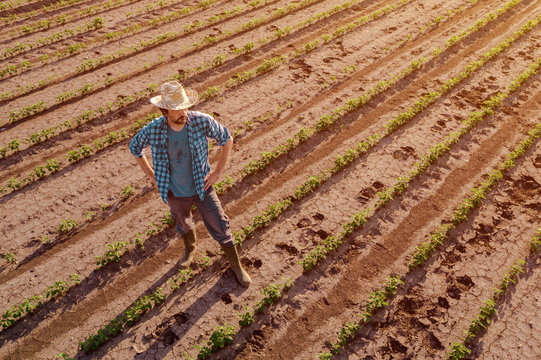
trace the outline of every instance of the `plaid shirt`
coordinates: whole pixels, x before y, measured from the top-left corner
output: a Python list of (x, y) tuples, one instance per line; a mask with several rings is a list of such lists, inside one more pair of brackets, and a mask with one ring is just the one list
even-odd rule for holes
[[(204, 178), (210, 171), (210, 165), (208, 159), (208, 146), (207, 137), (215, 139), (220, 146), (224, 146), (228, 142), (230, 135), (226, 127), (222, 126), (211, 116), (207, 114), (195, 111), (188, 111), (188, 116), (186, 126), (188, 133), (188, 140), (192, 156), (192, 163), (193, 173), (196, 191), (202, 201), (205, 195), (204, 188)], [(132, 154), (139, 158), (142, 157), (144, 148), (150, 145), (152, 154), (153, 167), (158, 189), (163, 201), (167, 203), (167, 195), (170, 188), (170, 178), (169, 161), (167, 149), (168, 143), (166, 118), (162, 116), (153, 120), (139, 131), (130, 142), (129, 147)]]

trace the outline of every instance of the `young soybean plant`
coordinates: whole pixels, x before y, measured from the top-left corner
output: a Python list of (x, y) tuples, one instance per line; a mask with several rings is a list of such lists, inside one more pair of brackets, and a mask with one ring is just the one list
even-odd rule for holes
[(3, 257), (8, 263), (12, 264), (16, 263), (16, 255), (12, 253), (8, 252), (2, 255), (2, 259)]
[(127, 199), (133, 195), (134, 195), (136, 190), (135, 189), (131, 184), (129, 184), (123, 189), (121, 194), (122, 198), (123, 199)]
[(227, 325), (221, 326), (216, 326), (215, 330), (207, 342), (207, 344), (201, 347), (197, 345), (195, 346), (199, 351), (196, 359), (205, 359), (209, 356), (214, 352), (230, 344), (233, 340), (233, 338), (236, 333), (235, 328), (226, 324)]

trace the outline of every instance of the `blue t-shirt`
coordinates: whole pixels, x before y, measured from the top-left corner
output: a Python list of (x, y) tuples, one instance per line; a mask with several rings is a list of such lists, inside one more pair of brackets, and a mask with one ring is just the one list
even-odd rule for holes
[(195, 183), (194, 181), (192, 163), (192, 155), (188, 141), (188, 133), (185, 125), (181, 131), (175, 131), (168, 126), (167, 127), (168, 144), (169, 166), (170, 168), (171, 190), (176, 197), (188, 197), (196, 195)]

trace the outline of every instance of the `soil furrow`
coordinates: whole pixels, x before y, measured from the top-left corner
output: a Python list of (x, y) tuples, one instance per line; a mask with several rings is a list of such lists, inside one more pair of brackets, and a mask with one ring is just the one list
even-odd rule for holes
[[(291, 2), (277, 0), (268, 6), (209, 27), (0, 105), (0, 111), (54, 98), (61, 92), (123, 73), (132, 75), (103, 89), (72, 100), (34, 118), (0, 130), (0, 148), (16, 136), (20, 139), (148, 86), (165, 81), (174, 73), (193, 75), (182, 82), (202, 94), (210, 86), (216, 86), (220, 94), (192, 108), (212, 114), (232, 132), (235, 142), (225, 174), (233, 177), (233, 185), (220, 196), (233, 231), (255, 231), (244, 239), (238, 253), (253, 282), (247, 289), (239, 285), (215, 242), (195, 215), (199, 239), (196, 257), (206, 252), (209, 267), (203, 270), (198, 259), (192, 267), (196, 276), (173, 292), (168, 281), (178, 273), (178, 260), (185, 249), (182, 239), (172, 226), (153, 232), (150, 222), (161, 223), (167, 209), (127, 148), (126, 138), (71, 165), (63, 158), (68, 151), (126, 126), (154, 110), (146, 98), (1, 160), (0, 180), (23, 174), (52, 156), (63, 159), (61, 171), (1, 197), (0, 201), (0, 261), (0, 312), (36, 294), (45, 294), (49, 286), (77, 272), (81, 282), (0, 333), (0, 359), (51, 359), (59, 356), (83, 359), (166, 359), (195, 358), (218, 325), (234, 325), (233, 343), (210, 357), (226, 359), (313, 359), (330, 345), (346, 321), (353, 321), (386, 276), (402, 273), (405, 283), (384, 311), (376, 311), (371, 323), (355, 333), (353, 345), (344, 348), (338, 358), (443, 358), (452, 341), (464, 341), (463, 331), (479, 311), (479, 305), (526, 244), (518, 247), (519, 239), (530, 236), (541, 213), (541, 156), (538, 139), (482, 200), (420, 269), (409, 269), (411, 253), (443, 222), (454, 216), (454, 207), (469, 198), (472, 187), (487, 178), (483, 175), (497, 165), (541, 118), (540, 73), (517, 80), (518, 90), (495, 96), (535, 60), (541, 59), (541, 28), (528, 22), (528, 32), (513, 33), (541, 11), (535, 0), (455, 0), (444, 2), (412, 0), (339, 36), (321, 37), (360, 17), (399, 0), (361, 0), (346, 11), (322, 18), (285, 36), (278, 36), (285, 28), (340, 5), (347, 0), (322, 0), (214, 43), (213, 37), (231, 31), (252, 17), (265, 16)], [(511, 287), (494, 324), (504, 325), (480, 334), (472, 357), (536, 357), (530, 346), (517, 347), (517, 336), (531, 336), (533, 346), (538, 342), (534, 324), (522, 320), (535, 319), (538, 303), (518, 303)], [(247, 2), (227, 1), (157, 28), (94, 48), (62, 62), (39, 67), (1, 83), (14, 87), (72, 70), (76, 62), (105, 54), (168, 31), (182, 31), (184, 25)], [(78, 345), (160, 286), (165, 290), (165, 299), (91, 353), (84, 353)], [(238, 328), (238, 313), (262, 299), (261, 291), (269, 284), (284, 283), (289, 278), (296, 282), (279, 301), (255, 316), (254, 324)], [(296, 146), (250, 176), (243, 165), (291, 137)], [(222, 86), (234, 74), (257, 66), (262, 60), (286, 53), (291, 55), (267, 72)], [(132, 242), (118, 260), (98, 269), (95, 258), (104, 256), (108, 245), (142, 238), (144, 249)], [(127, 18), (123, 11), (140, 7), (139, 2), (102, 13), (112, 20), (103, 31), (117, 28), (131, 19), (148, 20), (152, 13)], [(369, 218), (335, 250), (331, 236), (356, 228), (351, 215), (365, 209)], [(76, 231), (57, 238), (62, 219), (78, 222)], [(477, 21), (506, 4), (512, 9), (490, 21)], [(284, 199), (292, 201), (271, 220), (265, 215)], [(195, 67), (223, 56), (220, 67), (195, 71)], [(379, 82), (405, 69), (417, 69), (403, 79)], [(137, 198), (120, 200), (127, 184), (136, 188)], [(536, 288), (528, 274), (519, 285), (533, 294)], [(503, 338), (515, 319), (520, 319), (519, 330), (509, 332), (512, 344)], [(475, 24), (483, 29), (463, 38), (458, 34)], [(319, 256), (314, 271), (302, 271), (312, 256)], [(320, 40), (313, 52), (300, 49), (306, 42)], [(256, 43), (252, 51), (236, 56), (249, 41)], [(96, 219), (85, 223), (85, 212), (96, 209)], [(210, 160), (215, 163), (220, 147), (212, 146)], [(32, 39), (56, 30), (52, 29), (21, 38)], [(390, 190), (395, 198), (380, 207)], [(440, 151), (442, 142), (455, 144), (448, 150)], [(483, 109), (483, 120), (477, 125), (477, 110)], [(318, 124), (319, 131), (297, 133)], [(207, 38), (197, 50), (191, 43)], [(380, 95), (359, 98), (369, 90)], [(48, 247), (44, 235), (56, 243)], [(411, 61), (421, 59), (419, 69)], [(324, 124), (326, 114), (335, 114)]]
[[(74, 16), (77, 18), (70, 20), (69, 25), (72, 26), (83, 20), (88, 21), (88, 19), (94, 16), (104, 17), (105, 23), (108, 29), (114, 29), (120, 25), (126, 23), (125, 16), (121, 19), (116, 12), (121, 9), (125, 15), (130, 12), (137, 12), (136, 10), (149, 3), (149, 1), (139, 0), (132, 0), (127, 3), (122, 4), (118, 7), (110, 8), (97, 12), (93, 12), (92, 14), (78, 15), (78, 11), (72, 11), (61, 14), (66, 17)], [(9, 35), (5, 38), (0, 40), (0, 44), (8, 43), (14, 41), (22, 41), (26, 42), (33, 41), (62, 29), (63, 24), (54, 23), (54, 18), (50, 16), (51, 23), (49, 27), (28, 33), (21, 34), (17, 30), (20, 26), (15, 26), (10, 29), (0, 31), (0, 36)], [(173, 4), (160, 7), (160, 11), (171, 9), (176, 6), (187, 6), (177, 2)], [(147, 13), (139, 14), (129, 20), (133, 21), (140, 17), (146, 17), (151, 13), (156, 11), (153, 9)], [(13, 38), (13, 31), (17, 35)]]
[[(33, 21), (39, 20), (45, 17), (52, 16), (57, 14), (67, 9), (69, 9), (91, 5), (95, 5), (95, 4), (100, 2), (100, 0), (91, 0), (89, 1), (83, 1), (63, 7), (52, 10), (47, 11), (37, 11), (42, 9), (42, 6), (50, 6), (58, 2), (53, 1), (49, 1), (43, 4), (29, 4), (23, 8), (16, 9), (2, 13), (2, 17), (8, 17), (12, 14), (18, 14), (19, 19), (14, 21), (10, 21), (7, 25), (3, 21), (0, 25), (0, 29), (3, 29), (12, 25), (19, 25), (29, 19)], [(29, 16), (25, 16), (26, 13)], [(36, 12), (33, 14), (34, 10)]]
[(540, 297), (539, 286), (541, 279), (539, 264), (539, 258), (534, 262), (526, 262), (526, 272), (520, 277), (517, 285), (513, 288), (511, 293), (497, 309), (497, 314), (486, 331), (479, 339), (472, 342), (472, 352), (468, 359), (494, 359), (500, 357), (509, 358), (532, 359), (541, 358), (540, 344), (536, 334), (540, 329), (541, 319), (537, 310), (541, 301)]

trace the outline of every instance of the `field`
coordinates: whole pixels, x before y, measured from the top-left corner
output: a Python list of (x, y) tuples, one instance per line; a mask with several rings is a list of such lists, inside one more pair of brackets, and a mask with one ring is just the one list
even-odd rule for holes
[[(541, 145), (541, 2), (533, 0), (296, 0), (187, 0), (4, 0), (0, 5), (0, 358), (5, 359), (518, 359), (541, 359)], [(148, 99), (158, 93), (158, 85), (173, 78), (198, 91), (200, 100), (193, 110), (209, 113), (229, 129), (235, 140), (225, 176), (215, 186), (230, 219), (241, 260), (254, 281), (248, 289), (239, 285), (218, 246), (198, 219), (198, 258), (187, 271), (178, 268), (184, 245), (173, 226), (169, 211), (127, 147), (132, 136), (158, 114)], [(220, 147), (210, 142), (210, 164), (217, 162)]]

